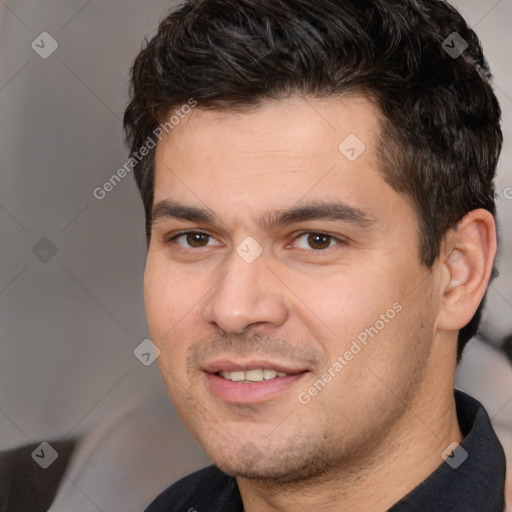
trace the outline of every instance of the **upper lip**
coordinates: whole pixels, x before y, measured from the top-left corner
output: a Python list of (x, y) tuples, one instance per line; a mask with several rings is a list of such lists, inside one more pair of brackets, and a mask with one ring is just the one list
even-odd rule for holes
[(203, 370), (208, 373), (212, 374), (223, 371), (246, 371), (254, 369), (272, 369), (276, 371), (291, 374), (296, 374), (308, 371), (306, 368), (287, 363), (283, 363), (267, 360), (269, 359), (252, 359), (244, 361), (237, 361), (233, 359), (224, 358), (215, 360), (204, 365)]

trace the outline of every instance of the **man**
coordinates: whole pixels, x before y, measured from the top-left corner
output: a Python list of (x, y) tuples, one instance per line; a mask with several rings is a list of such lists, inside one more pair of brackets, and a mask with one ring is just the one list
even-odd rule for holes
[(502, 143), (499, 106), (489, 81), (491, 76), (477, 36), (451, 6), (441, 0), (190, 0), (161, 22), (158, 32), (134, 61), (131, 98), (124, 119), (135, 175), (145, 206), (148, 249), (144, 287), (147, 318), (162, 377), (177, 412), (214, 464), (172, 485), (149, 506), (148, 511), (425, 511), (503, 512), (506, 458), (485, 410), (478, 401), (454, 389), (454, 373), (466, 342), (476, 333), (497, 247), (493, 178)]

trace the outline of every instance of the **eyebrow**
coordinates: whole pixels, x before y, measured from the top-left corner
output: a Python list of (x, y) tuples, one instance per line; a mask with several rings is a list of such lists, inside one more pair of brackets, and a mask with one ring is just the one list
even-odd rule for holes
[[(341, 221), (358, 226), (365, 229), (369, 229), (376, 223), (376, 219), (366, 211), (344, 203), (325, 200), (323, 201), (312, 201), (286, 209), (282, 209), (264, 213), (259, 220), (260, 225), (269, 230), (279, 226), (285, 226), (300, 222), (315, 220), (322, 220)], [(152, 226), (162, 219), (176, 219), (213, 225), (217, 223), (222, 223), (211, 210), (181, 203), (174, 200), (167, 199), (157, 203), (152, 210)]]

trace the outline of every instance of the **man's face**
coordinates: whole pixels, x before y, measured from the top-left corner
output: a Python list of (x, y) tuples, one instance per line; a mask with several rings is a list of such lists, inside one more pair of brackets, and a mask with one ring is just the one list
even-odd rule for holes
[[(417, 217), (407, 199), (393, 190), (380, 176), (377, 149), (379, 130), (376, 107), (362, 96), (318, 101), (295, 98), (266, 104), (249, 113), (222, 113), (197, 109), (156, 146), (154, 206), (160, 213), (154, 222), (145, 275), (146, 312), (152, 339), (161, 352), (158, 363), (165, 384), (180, 417), (211, 458), (223, 471), (240, 476), (289, 479), (309, 477), (369, 454), (390, 431), (405, 421), (407, 406), (423, 389), (439, 306), (436, 276), (419, 263)], [(327, 202), (340, 205), (334, 217), (280, 217), (283, 211)], [(175, 218), (161, 201), (206, 210), (213, 219)]]

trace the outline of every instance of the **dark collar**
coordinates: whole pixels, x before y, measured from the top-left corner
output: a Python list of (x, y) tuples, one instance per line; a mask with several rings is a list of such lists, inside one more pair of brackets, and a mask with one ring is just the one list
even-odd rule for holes
[[(391, 508), (388, 512), (503, 512), (505, 507), (504, 494), (506, 464), (504, 452), (491, 424), (488, 414), (480, 402), (463, 392), (454, 390), (458, 420), (464, 438), (459, 448), (455, 450), (454, 458), (445, 462), (422, 483)], [(458, 464), (467, 454), (467, 458), (459, 465)]]
[[(454, 390), (458, 420), (464, 439), (461, 444), (462, 449), (456, 448), (453, 459), (443, 463), (424, 481), (391, 508), (387, 512), (503, 512), (505, 507), (504, 494), (506, 464), (504, 451), (494, 431), (487, 413), (483, 406), (474, 398), (458, 390)], [(227, 512), (242, 512), (243, 508), (242, 501), (235, 481), (231, 477), (218, 502), (220, 506), (217, 510)], [(465, 457), (466, 452), (468, 457), (459, 465), (457, 464)]]

